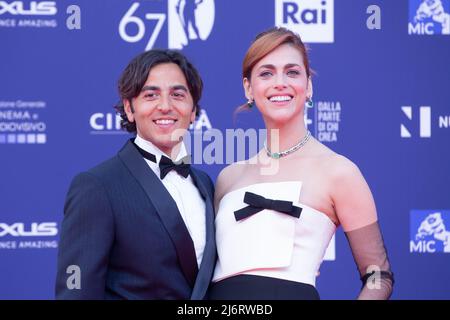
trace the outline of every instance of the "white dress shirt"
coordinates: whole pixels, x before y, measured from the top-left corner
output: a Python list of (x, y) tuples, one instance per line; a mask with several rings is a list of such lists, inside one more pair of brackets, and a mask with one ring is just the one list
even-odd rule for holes
[[(206, 239), (205, 203), (191, 176), (185, 178), (177, 173), (175, 170), (172, 170), (161, 180), (160, 175), (159, 162), (162, 155), (171, 158), (153, 144), (137, 135), (134, 141), (140, 148), (156, 156), (157, 163), (144, 159), (163, 184), (176, 203), (177, 207), (193, 241), (195, 250), (198, 267), (200, 267), (203, 255)], [(175, 161), (178, 161), (187, 155), (186, 149), (183, 143)]]

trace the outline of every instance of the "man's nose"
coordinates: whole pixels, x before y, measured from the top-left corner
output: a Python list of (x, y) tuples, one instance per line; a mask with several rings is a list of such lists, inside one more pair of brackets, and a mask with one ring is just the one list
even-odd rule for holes
[(158, 105), (158, 110), (165, 113), (171, 110), (172, 107), (171, 104), (170, 98), (166, 95), (161, 95), (160, 103)]

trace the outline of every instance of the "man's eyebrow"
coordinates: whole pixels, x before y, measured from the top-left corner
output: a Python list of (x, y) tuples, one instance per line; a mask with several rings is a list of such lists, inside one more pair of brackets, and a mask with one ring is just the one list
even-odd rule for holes
[(153, 90), (157, 91), (155, 90), (160, 90), (160, 88), (156, 86), (144, 86), (141, 91), (142, 92), (148, 90)]
[[(160, 87), (156, 86), (144, 86), (141, 91), (142, 92), (147, 90), (156, 91), (161, 90)], [(188, 89), (183, 85), (175, 85), (169, 88), (172, 90), (182, 90), (188, 92)]]
[(183, 85), (175, 85), (170, 88), (173, 90), (182, 90), (186, 92), (188, 92), (188, 89)]

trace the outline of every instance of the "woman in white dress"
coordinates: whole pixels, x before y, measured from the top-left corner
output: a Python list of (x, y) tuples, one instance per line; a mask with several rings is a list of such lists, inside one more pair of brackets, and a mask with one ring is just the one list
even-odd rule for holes
[(320, 299), (315, 286), (315, 280), (327, 247), (337, 227), (342, 226), (350, 245), (363, 285), (358, 299), (388, 299), (392, 293), (393, 278), (377, 219), (376, 207), (370, 190), (358, 167), (348, 159), (334, 152), (311, 136), (304, 123), (304, 103), (311, 103), (313, 91), (307, 51), (299, 36), (285, 28), (273, 28), (258, 35), (248, 50), (243, 62), (243, 84), (248, 102), (240, 109), (256, 107), (262, 115), (267, 129), (266, 145), (256, 156), (243, 162), (234, 163), (223, 170), (217, 179), (215, 201), (217, 213), (216, 218), (216, 236), (218, 259), (209, 293), (210, 299)]

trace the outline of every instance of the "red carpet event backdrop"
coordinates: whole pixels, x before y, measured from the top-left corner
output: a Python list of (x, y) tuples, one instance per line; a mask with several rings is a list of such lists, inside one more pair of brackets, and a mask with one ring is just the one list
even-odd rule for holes
[[(120, 74), (133, 56), (153, 48), (169, 48), (181, 50), (199, 69), (205, 84), (201, 105), (203, 110), (191, 128), (190, 148), (196, 164), (209, 173), (214, 180), (225, 165), (252, 155), (262, 143), (264, 124), (256, 109), (233, 116), (234, 109), (246, 101), (242, 87), (241, 64), (246, 51), (256, 34), (275, 25), (289, 28), (299, 33), (310, 49), (311, 67), (315, 70), (313, 105), (307, 107), (305, 120), (314, 137), (335, 151), (348, 157), (357, 164), (368, 181), (375, 198), (381, 227), (396, 281), (392, 299), (450, 299), (450, 60), (450, 0), (156, 0), (105, 0), (15, 1), (0, 1), (0, 260), (0, 299), (53, 299), (59, 234), (65, 196), (73, 176), (114, 155), (130, 136), (120, 129), (120, 119), (112, 107), (118, 102), (117, 83)], [(354, 299), (362, 284), (344, 233), (339, 230), (329, 247), (316, 283), (322, 299)]]

